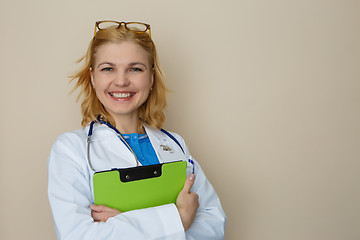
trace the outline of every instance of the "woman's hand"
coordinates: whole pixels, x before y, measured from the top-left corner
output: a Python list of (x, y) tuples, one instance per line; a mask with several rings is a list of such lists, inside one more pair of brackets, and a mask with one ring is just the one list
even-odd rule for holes
[(195, 174), (190, 174), (192, 175), (189, 175), (185, 182), (184, 186), (182, 190), (179, 194), (176, 201), (176, 205), (182, 221), (183, 226), (185, 230), (185, 231), (189, 229), (195, 219), (196, 213), (199, 207), (199, 195), (193, 192), (189, 192), (194, 183), (195, 179)]
[(100, 205), (95, 205), (91, 204), (90, 207), (92, 211), (91, 214), (92, 217), (95, 222), (105, 222), (111, 217), (113, 217), (121, 213), (119, 210), (107, 207), (108, 206)]

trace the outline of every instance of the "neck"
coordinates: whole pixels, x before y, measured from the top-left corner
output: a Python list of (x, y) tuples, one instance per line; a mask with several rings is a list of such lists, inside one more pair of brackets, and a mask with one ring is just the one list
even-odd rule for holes
[(139, 133), (140, 134), (145, 132), (142, 127), (140, 133), (139, 130), (139, 125), (141, 124), (139, 119), (138, 116), (134, 116), (132, 117), (118, 117), (114, 118), (116, 126), (115, 126), (118, 131), (123, 134)]

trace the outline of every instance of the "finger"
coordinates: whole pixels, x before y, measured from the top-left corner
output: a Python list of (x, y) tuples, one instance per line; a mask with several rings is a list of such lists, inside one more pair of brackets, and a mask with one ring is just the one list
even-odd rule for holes
[(195, 176), (194, 174), (190, 174), (187, 178), (184, 185), (183, 190), (183, 191), (190, 192), (191, 188), (193, 185), (195, 180)]
[(105, 206), (103, 205), (97, 205), (91, 204), (90, 207), (91, 210), (98, 212), (103, 212), (105, 210)]
[(190, 195), (193, 196), (195, 200), (199, 200), (199, 195), (198, 194), (194, 192), (190, 192)]
[(91, 204), (90, 207), (91, 210), (94, 211), (98, 211), (99, 207), (97, 205)]
[(105, 213), (92, 212), (91, 217), (92, 215), (93, 220), (96, 222), (106, 222), (108, 218), (109, 217), (105, 217), (107, 216), (103, 214)]
[(93, 211), (91, 213), (91, 217), (92, 217), (94, 221), (100, 221), (100, 220), (97, 215), (98, 215), (98, 213)]

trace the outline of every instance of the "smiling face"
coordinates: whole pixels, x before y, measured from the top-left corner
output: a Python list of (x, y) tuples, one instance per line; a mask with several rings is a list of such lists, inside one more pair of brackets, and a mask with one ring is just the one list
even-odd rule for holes
[(128, 41), (122, 41), (117, 43), (108, 43), (99, 47), (96, 52), (94, 64), (90, 70), (91, 76), (91, 81), (96, 93), (97, 97), (104, 107), (113, 118), (117, 122), (125, 118), (138, 121), (138, 109), (147, 99), (153, 83), (153, 68), (149, 61), (149, 57), (146, 51), (136, 43)]

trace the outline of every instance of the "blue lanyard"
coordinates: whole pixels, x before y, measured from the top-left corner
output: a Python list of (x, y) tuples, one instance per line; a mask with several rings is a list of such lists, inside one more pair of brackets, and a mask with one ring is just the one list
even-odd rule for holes
[[(90, 123), (88, 135), (88, 160), (90, 166), (93, 171), (95, 171), (95, 170), (92, 166), (91, 162), (90, 161), (90, 142), (93, 130), (93, 128), (94, 124), (98, 122), (106, 125), (113, 130), (118, 134), (119, 138), (125, 145), (133, 154), (136, 160), (137, 164), (138, 167), (139, 163), (139, 162), (136, 155), (130, 146), (123, 137), (122, 135), (114, 126), (107, 122), (103, 121), (102, 121), (99, 117), (97, 121), (93, 121)], [(181, 149), (185, 156), (185, 152), (181, 145), (174, 136), (167, 131), (163, 129), (160, 129), (160, 130), (173, 140)], [(192, 174), (193, 173), (194, 175), (195, 171), (195, 165), (193, 160), (189, 159), (188, 160), (193, 166)]]

